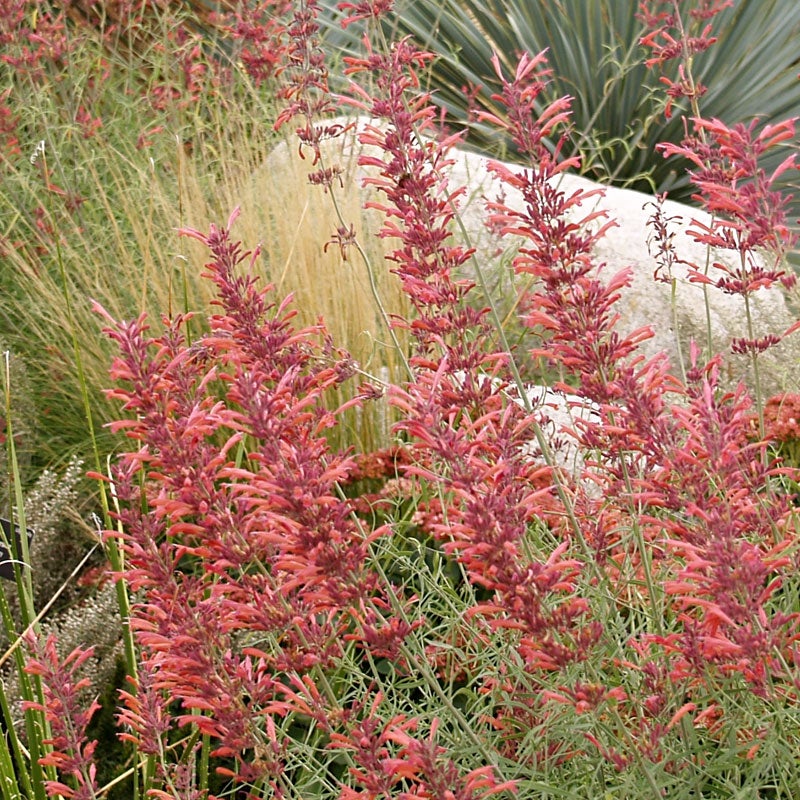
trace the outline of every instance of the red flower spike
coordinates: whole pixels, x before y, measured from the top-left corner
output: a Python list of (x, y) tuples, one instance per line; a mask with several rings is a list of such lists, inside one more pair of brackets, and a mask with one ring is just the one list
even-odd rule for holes
[(362, 2), (341, 2), (337, 3), (337, 7), (341, 12), (346, 12), (346, 16), (342, 19), (341, 24), (343, 28), (362, 20), (376, 20), (392, 11), (394, 7), (394, 0), (365, 0)]
[[(789, 155), (769, 176), (758, 167), (759, 159), (773, 147), (794, 137), (796, 120), (792, 119), (757, 130), (757, 120), (747, 126), (740, 124), (729, 127), (720, 121), (694, 118), (693, 123), (702, 140), (687, 137), (681, 145), (666, 144), (659, 146), (665, 156), (676, 154), (688, 158), (698, 168), (689, 174), (699, 192), (697, 197), (716, 218), (710, 227), (694, 221), (690, 233), (699, 241), (712, 247), (735, 251), (742, 266), (736, 269), (715, 264), (724, 274), (716, 283), (725, 291), (744, 293), (781, 281), (786, 273), (781, 267), (785, 255), (797, 239), (790, 232), (786, 222), (786, 211), (789, 198), (780, 195), (774, 188), (777, 178), (787, 171), (797, 169), (795, 155)], [(757, 267), (753, 254), (766, 249), (774, 259), (774, 267)]]
[(45, 642), (37, 640), (34, 634), (29, 632), (25, 638), (31, 654), (24, 671), (41, 679), (44, 697), (43, 703), (23, 702), (23, 709), (35, 709), (43, 712), (50, 727), (50, 738), (43, 741), (46, 753), (38, 760), (42, 766), (55, 767), (64, 781), (47, 781), (47, 792), (49, 797), (82, 798), (94, 797), (99, 790), (96, 780), (96, 767), (93, 757), (97, 742), (88, 738), (86, 732), (93, 715), (101, 707), (95, 699), (86, 704), (83, 695), (90, 685), (89, 679), (76, 677), (82, 666), (93, 654), (93, 649), (75, 649), (63, 660), (57, 652), (55, 637), (49, 636)]
[(670, 61), (680, 60), (677, 79), (664, 74), (660, 80), (667, 86), (666, 92), (668, 99), (665, 108), (665, 116), (670, 119), (673, 102), (682, 98), (690, 101), (695, 106), (698, 99), (706, 93), (707, 87), (694, 80), (687, 70), (693, 56), (708, 49), (716, 42), (716, 37), (712, 36), (712, 26), (707, 22), (725, 8), (733, 5), (732, 0), (701, 0), (698, 7), (688, 9), (688, 21), (681, 16), (681, 8), (676, 0), (641, 0), (637, 16), (650, 31), (640, 38), (640, 43), (651, 50), (652, 56), (644, 62), (649, 68), (658, 67), (663, 71)]
[[(292, 23), (288, 29), (288, 42), (286, 46), (283, 65), (278, 71), (282, 81), (277, 96), (287, 103), (274, 122), (274, 129), (278, 130), (289, 121), (299, 119), (295, 133), (299, 141), (299, 156), (305, 158), (305, 148), (312, 149), (314, 166), (322, 159), (321, 142), (339, 135), (350, 127), (336, 123), (328, 125), (320, 121), (336, 112), (338, 104), (330, 92), (325, 54), (321, 46), (319, 35), (318, 6), (316, 0), (302, 0), (296, 4), (287, 4), (293, 7)], [(329, 186), (337, 174), (337, 166), (320, 168), (310, 176), (309, 181)]]
[(258, 0), (258, 2), (238, 4), (232, 12), (215, 15), (215, 23), (222, 34), (231, 41), (236, 49), (236, 55), (249, 75), (257, 86), (277, 75), (285, 66), (289, 49), (286, 41), (288, 24), (287, 17), (295, 4), (288, 0)]
[[(234, 211), (225, 228), (182, 232), (208, 246), (212, 256), (205, 273), (218, 289), (217, 312), (210, 320), (210, 331), (189, 343), (183, 335), (184, 317), (166, 323), (163, 334), (151, 336), (143, 319), (123, 325), (109, 321), (108, 334), (121, 348), (112, 372), (121, 385), (112, 392), (131, 416), (118, 424), (138, 446), (122, 456), (112, 480), (121, 505), (120, 519), (126, 560), (125, 581), (139, 593), (130, 622), (148, 669), (140, 673), (142, 696), (127, 693), (122, 718), (145, 749), (158, 747), (158, 719), (164, 720), (163, 697), (181, 703), (167, 715), (168, 724), (193, 726), (214, 740), (216, 754), (236, 760), (238, 780), (275, 779), (282, 771), (283, 753), (270, 728), (269, 715), (286, 713), (289, 688), (275, 676), (331, 668), (341, 656), (343, 635), (352, 624), (351, 610), (380, 597), (375, 578), (363, 568), (370, 540), (383, 534), (381, 528), (364, 535), (353, 521), (350, 503), (339, 498), (337, 486), (347, 481), (353, 462), (329, 448), (321, 432), (339, 412), (322, 408), (322, 394), (353, 376), (352, 361), (335, 348), (320, 326), (296, 331), (287, 301), (277, 305), (267, 300), (270, 289), (258, 290), (251, 273), (256, 254), (244, 252), (229, 236), (238, 212)], [(256, 646), (259, 635), (274, 638), (274, 648)]]

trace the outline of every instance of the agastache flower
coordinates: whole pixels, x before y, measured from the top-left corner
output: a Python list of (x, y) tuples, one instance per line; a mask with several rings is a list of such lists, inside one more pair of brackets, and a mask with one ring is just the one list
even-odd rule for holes
[(164, 693), (155, 688), (155, 675), (153, 669), (153, 662), (149, 659), (142, 659), (137, 666), (137, 678), (128, 677), (130, 690), (124, 689), (119, 691), (120, 706), (117, 716), (118, 723), (125, 729), (119, 734), (120, 740), (133, 742), (141, 753), (156, 756), (162, 753), (167, 744), (167, 737), (171, 728), (172, 720), (169, 708), (171, 701)]
[[(386, 796), (396, 796), (410, 800), (417, 798), (438, 797), (448, 800), (477, 800), (503, 792), (516, 793), (516, 781), (498, 782), (493, 768), (489, 765), (472, 770), (463, 776), (457, 765), (447, 757), (447, 750), (435, 742), (440, 721), (433, 719), (427, 739), (419, 739), (413, 735), (417, 724), (415, 720), (397, 716), (385, 722), (377, 715), (381, 698), (378, 694), (362, 719), (350, 724), (346, 734), (332, 733), (329, 748), (347, 751), (356, 764), (348, 770), (354, 786), (342, 786), (340, 800), (374, 800)], [(401, 785), (405, 791), (397, 791)]]
[(769, 440), (781, 443), (788, 443), (800, 440), (800, 396), (796, 393), (784, 393), (772, 397), (767, 400), (764, 411), (765, 427), (765, 434)]
[[(697, 240), (715, 248), (734, 251), (740, 255), (742, 267), (732, 275), (730, 269), (720, 267), (730, 275), (721, 279), (720, 288), (726, 291), (743, 292), (771, 285), (778, 280), (790, 287), (795, 278), (779, 268), (785, 255), (797, 239), (787, 225), (786, 214), (790, 197), (783, 195), (774, 189), (777, 179), (786, 172), (797, 169), (795, 154), (788, 155), (769, 176), (758, 164), (764, 155), (775, 147), (794, 138), (796, 118), (768, 125), (759, 130), (756, 119), (748, 125), (738, 124), (731, 127), (716, 119), (694, 118), (693, 123), (698, 138), (686, 139), (680, 146), (666, 143), (659, 146), (665, 156), (682, 155), (696, 168), (690, 172), (691, 182), (699, 189), (696, 197), (716, 217), (709, 226), (694, 221), (690, 231)], [(754, 253), (766, 251), (774, 258), (774, 268), (760, 268), (754, 261)]]
[[(410, 438), (410, 463), (402, 471), (410, 479), (440, 486), (444, 502), (426, 506), (427, 528), (465, 567), (470, 581), (493, 592), (493, 600), (471, 610), (496, 630), (520, 630), (519, 650), (529, 670), (554, 669), (585, 657), (600, 633), (585, 604), (573, 596), (574, 580), (583, 564), (567, 556), (568, 544), (541, 560), (524, 553), (523, 541), (538, 512), (552, 500), (552, 489), (541, 489), (540, 465), (531, 465), (524, 453), (532, 437), (533, 417), (506, 394), (508, 355), (494, 350), (485, 313), (465, 304), (472, 283), (457, 276), (472, 254), (449, 240), (461, 190), (450, 191), (446, 183), (447, 149), (457, 137), (435, 138), (431, 129), (435, 111), (420, 90), (418, 72), (430, 59), (404, 39), (383, 54), (369, 50), (364, 58), (347, 58), (350, 73), (370, 71), (377, 87), (374, 97), (356, 89), (356, 100), (371, 116), (384, 118), (386, 127), (368, 126), (360, 141), (382, 151), (383, 156), (363, 156), (360, 163), (380, 173), (366, 180), (383, 194), (386, 201), (371, 203), (388, 217), (380, 235), (398, 239), (401, 246), (389, 255), (418, 315), (409, 325), (416, 341), (411, 363), (415, 375), (406, 387), (392, 387), (389, 399), (403, 414), (397, 428)], [(556, 126), (559, 114), (546, 114), (539, 138)], [(524, 61), (518, 75), (523, 82), (539, 62)]]
[[(517, 170), (496, 163), (489, 166), (503, 182), (521, 192), (524, 206), (511, 208), (501, 203), (489, 203), (495, 223), (502, 225), (503, 234), (522, 237), (522, 245), (514, 262), (515, 273), (535, 276), (539, 281), (525, 298), (522, 322), (541, 332), (542, 342), (531, 354), (545, 358), (558, 369), (574, 376), (577, 387), (569, 390), (599, 405), (601, 421), (584, 420), (576, 424), (574, 432), (588, 449), (598, 448), (609, 456), (603, 469), (626, 471), (619, 459), (627, 463), (633, 453), (641, 452), (650, 461), (658, 460), (658, 448), (670, 440), (663, 395), (669, 383), (663, 358), (643, 364), (637, 355), (638, 345), (652, 333), (644, 328), (625, 335), (617, 331), (615, 304), (630, 280), (630, 273), (624, 269), (603, 282), (599, 266), (594, 261), (594, 246), (614, 223), (603, 212), (589, 211), (591, 198), (603, 190), (579, 190), (568, 195), (559, 187), (558, 178), (565, 170), (578, 165), (575, 158), (561, 159), (561, 150), (566, 138), (568, 98), (561, 98), (537, 116), (531, 116), (532, 102), (544, 91), (548, 75), (543, 54), (534, 59), (524, 58), (512, 79), (498, 72), (503, 90), (495, 98), (510, 110), (504, 125), (531, 160), (530, 168)], [(524, 103), (524, 114), (517, 106)]]
[[(343, 133), (348, 127), (339, 123), (325, 124), (324, 119), (337, 110), (337, 104), (330, 92), (325, 54), (319, 40), (318, 6), (316, 0), (302, 0), (294, 5), (292, 22), (288, 29), (289, 42), (286, 49), (285, 62), (278, 72), (283, 82), (277, 96), (286, 102), (286, 106), (278, 115), (274, 125), (276, 131), (290, 121), (299, 118), (299, 126), (294, 130), (300, 143), (299, 154), (304, 158), (304, 148), (309, 147), (313, 153), (313, 164), (317, 164), (322, 158), (321, 143)], [(322, 166), (311, 177), (312, 182), (330, 186), (338, 173), (335, 167)]]
[[(143, 728), (161, 714), (154, 691), (181, 703), (171, 714), (172, 724), (192, 726), (213, 739), (216, 754), (237, 760), (237, 780), (275, 780), (281, 771), (280, 747), (269, 717), (286, 712), (286, 687), (278, 675), (333, 668), (342, 653), (342, 635), (354, 624), (348, 608), (362, 608), (376, 593), (376, 579), (364, 568), (369, 542), (385, 530), (364, 531), (355, 524), (350, 503), (340, 498), (336, 487), (347, 480), (353, 462), (331, 451), (323, 435), (341, 411), (327, 411), (321, 403), (324, 393), (353, 377), (352, 361), (333, 345), (321, 326), (295, 331), (288, 301), (274, 305), (252, 275), (256, 253), (246, 253), (229, 235), (235, 212), (225, 228), (182, 232), (208, 246), (212, 256), (205, 273), (218, 289), (218, 312), (210, 319), (210, 330), (190, 343), (184, 334), (187, 317), (165, 320), (163, 333), (150, 336), (144, 320), (119, 324), (106, 314), (109, 335), (121, 349), (111, 372), (120, 385), (108, 394), (121, 401), (128, 418), (113, 424), (137, 445), (122, 456), (113, 477), (127, 563), (123, 577), (138, 594), (130, 623), (152, 679), (142, 699), (128, 692), (123, 719), (150, 750), (159, 745)], [(263, 754), (252, 762), (245, 753)]]
[[(677, 79), (662, 74), (661, 81), (667, 86), (666, 93), (668, 98), (665, 108), (665, 117), (671, 118), (673, 102), (685, 97), (696, 110), (698, 100), (707, 92), (707, 87), (694, 79), (688, 66), (693, 56), (706, 50), (718, 40), (712, 34), (712, 25), (707, 22), (725, 8), (733, 5), (732, 0), (701, 0), (698, 7), (690, 7), (698, 3), (689, 3), (689, 9), (682, 8), (680, 0), (643, 0), (639, 5), (638, 17), (650, 31), (640, 38), (640, 44), (652, 50), (652, 56), (645, 62), (648, 67), (658, 66), (662, 71), (667, 62), (680, 60)], [(687, 22), (685, 14), (690, 18)]]
[(654, 200), (647, 202), (644, 207), (652, 207), (653, 212), (647, 221), (648, 235), (647, 240), (648, 250), (657, 265), (653, 273), (653, 279), (670, 284), (673, 280), (673, 266), (687, 263), (680, 258), (674, 244), (674, 231), (671, 227), (672, 223), (678, 223), (682, 222), (682, 217), (675, 215), (669, 216), (665, 213), (664, 206), (666, 194), (656, 195)]
[(4, 0), (0, 4), (0, 45), (3, 51), (0, 60), (14, 69), (18, 77), (24, 76), (40, 85), (46, 80), (50, 67), (62, 68), (78, 45), (79, 39), (68, 32), (66, 12), (63, 8), (50, 10), (40, 14), (33, 14), (28, 0)]
[[(770, 602), (791, 562), (786, 552), (789, 543), (782, 534), (790, 509), (787, 498), (767, 489), (777, 472), (764, 456), (764, 443), (753, 440), (753, 415), (750, 399), (742, 388), (723, 396), (717, 391), (718, 359), (703, 368), (697, 366), (697, 351), (694, 347), (687, 391), (688, 405), (672, 409), (685, 438), (665, 454), (670, 477), (662, 476), (660, 507), (674, 510), (668, 518), (660, 517), (669, 535), (663, 544), (674, 557), (678, 572), (662, 582), (682, 622), (683, 631), (666, 636), (648, 635), (641, 640), (658, 644), (675, 657), (672, 670), (677, 677), (700, 681), (711, 662), (728, 674), (739, 673), (757, 693), (767, 693), (772, 679), (782, 673), (781, 660), (797, 640), (799, 615), (769, 610)], [(769, 492), (769, 502), (762, 501), (763, 491)]]
[(562, 135), (558, 137), (554, 155), (548, 146), (548, 140), (560, 128), (569, 123), (571, 98), (564, 95), (541, 109), (537, 108), (540, 96), (546, 87), (552, 71), (546, 68), (546, 50), (534, 56), (525, 53), (520, 57), (513, 79), (505, 78), (497, 53), (492, 58), (492, 63), (502, 87), (501, 93), (493, 95), (492, 99), (501, 103), (506, 110), (505, 118), (486, 112), (479, 112), (479, 119), (493, 124), (509, 133), (520, 151), (540, 165), (546, 164), (554, 170), (553, 174), (579, 165), (577, 158), (558, 160), (558, 156), (566, 137)]
[[(699, 190), (694, 197), (713, 215), (710, 223), (693, 220), (689, 234), (710, 248), (709, 262), (717, 273), (698, 265), (689, 265), (690, 280), (717, 287), (723, 291), (743, 297), (748, 336), (736, 338), (732, 344), (733, 353), (750, 355), (761, 427), (763, 432), (763, 411), (758, 356), (798, 328), (796, 324), (781, 332), (759, 336), (754, 329), (750, 303), (751, 293), (779, 282), (786, 288), (792, 288), (797, 277), (783, 268), (785, 257), (797, 239), (785, 220), (789, 199), (776, 190), (776, 180), (788, 170), (796, 169), (794, 154), (788, 155), (769, 176), (758, 163), (764, 154), (794, 137), (796, 119), (766, 125), (758, 132), (759, 121), (730, 126), (720, 120), (703, 118), (698, 100), (702, 89), (692, 76), (692, 54), (711, 46), (710, 26), (706, 25), (700, 38), (694, 41), (689, 36), (679, 3), (672, 0), (670, 13), (647, 11), (653, 3), (641, 2), (644, 21), (652, 27), (660, 26), (642, 41), (656, 49), (656, 56), (649, 64), (680, 57), (680, 83), (668, 81), (667, 114), (673, 97), (684, 96), (690, 100), (692, 117), (685, 121), (687, 133), (681, 144), (663, 143), (658, 147), (666, 157), (676, 155), (685, 158), (694, 168), (689, 171), (690, 180)], [(700, 7), (688, 10), (694, 26), (703, 24), (731, 3), (720, 0), (704, 0)], [(714, 260), (713, 248), (733, 253), (732, 264)], [(660, 49), (654, 42), (658, 36), (667, 37), (669, 45)], [(665, 31), (671, 27), (680, 32), (675, 40)]]
[(289, 0), (259, 0), (259, 2), (238, 4), (235, 10), (219, 18), (216, 22), (221, 31), (234, 41), (238, 49), (237, 54), (249, 76), (253, 79), (257, 86), (273, 77), (284, 65), (287, 45), (285, 41), (287, 26), (285, 18), (294, 4)]
[(97, 742), (88, 739), (86, 731), (93, 716), (100, 706), (95, 699), (85, 704), (83, 696), (92, 684), (88, 677), (78, 678), (79, 670), (93, 655), (93, 650), (77, 648), (62, 660), (57, 651), (55, 637), (49, 636), (43, 643), (30, 631), (25, 640), (32, 653), (24, 671), (41, 679), (45, 702), (25, 702), (22, 707), (43, 712), (50, 726), (51, 736), (42, 743), (50, 750), (40, 759), (40, 765), (55, 767), (64, 780), (59, 781), (47, 780), (46, 785), (48, 796), (88, 800), (99, 797), (99, 788), (96, 782), (96, 767), (93, 757)]
[(394, 0), (365, 0), (362, 2), (339, 2), (336, 7), (346, 14), (341, 23), (342, 27), (346, 27), (359, 21), (364, 20), (376, 20), (386, 15), (394, 9)]
[[(476, 341), (487, 334), (484, 311), (473, 309), (466, 301), (473, 283), (456, 275), (470, 257), (472, 251), (453, 242), (451, 227), (462, 190), (452, 191), (447, 187), (446, 170), (450, 163), (446, 152), (460, 137), (456, 134), (438, 140), (433, 123), (436, 113), (427, 95), (419, 92), (419, 71), (430, 62), (431, 54), (419, 52), (407, 38), (392, 45), (388, 53), (369, 51), (364, 58), (346, 57), (348, 74), (368, 73), (374, 76), (376, 90), (374, 98), (354, 86), (354, 103), (375, 118), (385, 120), (386, 128), (370, 124), (359, 137), (362, 144), (377, 148), (386, 156), (361, 155), (358, 163), (379, 173), (365, 179), (365, 184), (375, 187), (384, 197), (367, 205), (384, 213), (385, 221), (379, 236), (398, 240), (399, 246), (387, 256), (396, 265), (394, 269), (417, 312), (416, 319), (406, 324), (417, 341), (421, 357), (441, 349), (446, 353), (453, 371), (472, 371), (483, 358)], [(474, 329), (469, 345), (462, 334), (469, 329)]]

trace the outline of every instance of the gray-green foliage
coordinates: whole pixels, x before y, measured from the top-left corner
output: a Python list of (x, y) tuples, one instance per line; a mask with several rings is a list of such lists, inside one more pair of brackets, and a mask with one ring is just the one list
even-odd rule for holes
[[(77, 585), (75, 572), (83, 565), (91, 544), (86, 524), (79, 521), (80, 483), (84, 470), (82, 462), (73, 458), (60, 474), (46, 468), (25, 494), (26, 527), (34, 531), (29, 553), (35, 611), (41, 615), (42, 639), (52, 633), (57, 637), (60, 654), (64, 657), (76, 647), (91, 644), (96, 649), (86, 668), (95, 692), (112, 674), (120, 651), (121, 629), (114, 583), (110, 579), (96, 588), (87, 589)], [(7, 599), (16, 627), (12, 635), (6, 630), (0, 630), (0, 649), (4, 654), (0, 677), (15, 720), (21, 719), (22, 689), (7, 648), (15, 644), (15, 637), (22, 629), (17, 585), (5, 581), (1, 587)], [(6, 508), (3, 514), (12, 515)], [(19, 518), (15, 508), (13, 516)]]
[[(80, 484), (85, 468), (81, 461), (73, 458), (61, 473), (47, 468), (41, 472), (36, 481), (24, 494), (25, 525), (34, 532), (29, 546), (34, 608), (38, 614), (51, 604), (56, 611), (70, 604), (80, 597), (81, 592), (74, 584), (72, 572), (77, 568), (90, 548), (92, 543), (87, 524), (81, 521), (79, 510), (81, 489)], [(4, 503), (0, 507), (0, 515), (18, 520), (21, 515), (16, 507)], [(12, 608), (16, 608), (15, 587), (11, 584), (4, 584), (3, 588), (9, 593)], [(8, 476), (4, 475), (1, 480), (8, 481)], [(50, 604), (55, 597), (58, 602)]]
[[(583, 171), (594, 179), (648, 191), (669, 191), (674, 200), (687, 200), (692, 191), (683, 166), (675, 159), (666, 160), (654, 149), (660, 141), (678, 142), (684, 134), (684, 120), (678, 109), (668, 121), (663, 114), (665, 96), (658, 69), (648, 69), (644, 63), (649, 54), (639, 43), (644, 27), (637, 18), (638, 0), (398, 0), (393, 18), (386, 24), (392, 35), (412, 35), (420, 47), (438, 55), (428, 78), (435, 102), (446, 109), (454, 123), (467, 123), (471, 103), (483, 110), (497, 111), (497, 102), (490, 97), (500, 87), (490, 60), (497, 52), (507, 74), (512, 74), (519, 53), (547, 51), (553, 78), (544, 101), (567, 94), (574, 98), (571, 144), (582, 155)], [(694, 75), (711, 88), (701, 102), (703, 116), (720, 118), (727, 123), (746, 122), (757, 116), (768, 122), (800, 115), (800, 82), (797, 75), (800, 4), (795, 0), (739, 0), (712, 21), (718, 42), (695, 58)], [(353, 25), (343, 31), (337, 26), (334, 0), (324, 0), (330, 16), (326, 37), (339, 48), (356, 49), (361, 32)], [(510, 145), (489, 128), (471, 122), (468, 145), (495, 154), (504, 154)], [(787, 154), (776, 151), (764, 168), (774, 168)], [(480, 87), (471, 101), (464, 87)], [(668, 65), (675, 76), (676, 64)]]
[[(72, 458), (62, 474), (50, 469), (43, 470), (32, 487), (25, 494), (26, 525), (35, 532), (30, 547), (35, 606), (38, 612), (60, 591), (89, 548), (91, 543), (84, 524), (80, 524), (77, 508), (80, 502), (80, 483), (86, 468), (80, 460)], [(75, 587), (71, 586), (66, 594), (62, 591), (61, 606), (75, 598)]]

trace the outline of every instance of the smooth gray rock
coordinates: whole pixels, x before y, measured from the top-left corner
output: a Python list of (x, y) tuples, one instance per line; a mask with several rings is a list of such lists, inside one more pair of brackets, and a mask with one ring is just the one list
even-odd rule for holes
[[(711, 351), (723, 354), (722, 380), (730, 385), (742, 378), (752, 387), (754, 383), (750, 358), (731, 354), (731, 340), (749, 335), (743, 298), (689, 281), (687, 265), (678, 263), (673, 270), (674, 286), (654, 279), (657, 264), (647, 245), (653, 231), (647, 221), (653, 215), (652, 197), (636, 191), (605, 186), (604, 196), (593, 196), (575, 211), (582, 216), (595, 208), (604, 210), (616, 224), (596, 246), (595, 258), (608, 278), (624, 267), (632, 268), (632, 284), (623, 290), (616, 307), (620, 317), (617, 328), (624, 333), (649, 325), (654, 335), (640, 345), (640, 354), (649, 357), (665, 352), (676, 375), (681, 375), (681, 361), (688, 362), (689, 344), (693, 339), (702, 350), (709, 345), (709, 321)], [(502, 195), (510, 208), (523, 209), (522, 197), (516, 189), (504, 185), (489, 169), (486, 157), (458, 148), (449, 153), (454, 162), (447, 172), (451, 191), (462, 184), (468, 189), (460, 202), (460, 217), (479, 263), (492, 282), (509, 291), (510, 264), (515, 251), (524, 241), (508, 236), (500, 238), (487, 225), (486, 203)], [(349, 197), (356, 191), (362, 203), (375, 198), (375, 188), (361, 186), (361, 181), (376, 170), (356, 166), (357, 155), (365, 149), (356, 141), (357, 133), (370, 121), (362, 119), (343, 137), (324, 143), (325, 164), (341, 164), (345, 169), (338, 193)], [(800, 340), (797, 333), (759, 356), (761, 384), (764, 395), (800, 388)], [(674, 219), (671, 225), (675, 250), (680, 260), (695, 264), (701, 272), (708, 261), (731, 261), (735, 254), (717, 251), (711, 253), (686, 233), (693, 219), (708, 225), (711, 216), (696, 208), (666, 200), (662, 211)], [(788, 306), (785, 290), (778, 286), (754, 292), (750, 300), (755, 337), (782, 333), (797, 319)], [(271, 154), (264, 169), (275, 172), (286, 168), (286, 159), (297, 158), (296, 149), (282, 144)], [(558, 186), (566, 193), (596, 189), (599, 185), (579, 176), (564, 173)], [(330, 231), (320, 231), (320, 246), (330, 239)], [(506, 164), (513, 171), (522, 171), (525, 166)], [(323, 192), (319, 187), (309, 187), (312, 191)], [(391, 239), (386, 244), (387, 250), (393, 247)]]

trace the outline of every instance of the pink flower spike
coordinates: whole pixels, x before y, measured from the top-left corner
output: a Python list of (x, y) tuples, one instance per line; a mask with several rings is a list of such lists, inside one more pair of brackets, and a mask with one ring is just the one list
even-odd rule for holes
[[(515, 81), (518, 82), (525, 80), (532, 71), (537, 69), (547, 61), (546, 56), (547, 48), (532, 57), (527, 53), (523, 53), (518, 62), (515, 74)], [(539, 74), (548, 74), (548, 71)]]
[(227, 221), (226, 225), (226, 229), (231, 230), (235, 222), (240, 215), (242, 209), (237, 205), (231, 212)]

